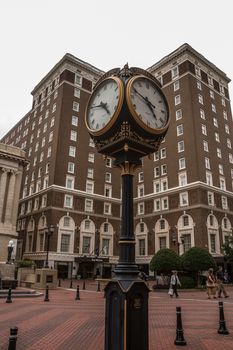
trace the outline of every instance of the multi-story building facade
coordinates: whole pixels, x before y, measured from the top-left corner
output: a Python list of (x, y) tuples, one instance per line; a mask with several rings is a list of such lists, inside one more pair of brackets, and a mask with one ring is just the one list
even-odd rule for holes
[[(85, 127), (84, 119), (85, 107), (93, 86), (103, 72), (67, 53), (32, 91), (33, 103), (31, 111), (3, 138), (3, 142), (20, 146), (26, 150), (30, 163), (24, 173), (18, 218), (18, 230), (20, 239), (18, 243), (18, 256), (35, 260), (38, 266), (43, 266), (46, 254), (45, 228), (52, 224), (56, 227), (51, 239), (49, 253), (49, 264), (59, 269), (59, 273), (87, 276), (92, 276), (99, 273), (103, 276), (109, 276), (112, 266), (117, 262), (117, 243), (120, 227), (121, 184), (119, 170), (113, 167), (113, 161), (110, 157), (105, 159), (97, 153)], [(188, 45), (184, 44), (176, 50), (148, 69), (161, 82), (170, 107), (171, 121), (168, 132), (158, 152), (143, 160), (143, 166), (135, 175), (135, 218), (136, 260), (148, 273), (148, 265), (154, 253), (164, 247), (172, 248), (181, 254), (192, 246), (206, 247), (218, 259), (222, 259), (221, 245), (229, 234), (233, 225), (233, 182), (232, 117), (228, 90), (229, 78), (219, 69)]]
[(15, 255), (17, 242), (17, 235), (16, 227), (18, 207), (18, 202), (20, 194), (21, 181), (24, 167), (27, 163), (25, 157), (25, 152), (19, 148), (12, 146), (0, 143), (0, 262), (6, 263), (8, 256), (8, 245), (11, 240), (13, 244), (13, 251), (11, 257), (13, 259), (15, 259)]

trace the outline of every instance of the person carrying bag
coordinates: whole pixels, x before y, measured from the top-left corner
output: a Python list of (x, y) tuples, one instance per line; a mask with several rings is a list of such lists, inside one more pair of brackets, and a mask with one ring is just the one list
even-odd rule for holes
[(213, 268), (210, 268), (208, 271), (207, 280), (206, 284), (207, 290), (208, 299), (211, 299), (211, 297), (216, 298), (216, 280), (214, 275)]

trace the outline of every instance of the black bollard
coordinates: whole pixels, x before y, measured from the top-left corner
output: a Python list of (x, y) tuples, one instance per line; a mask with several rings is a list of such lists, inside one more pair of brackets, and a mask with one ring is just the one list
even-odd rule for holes
[(83, 282), (83, 288), (81, 289), (85, 290), (86, 289), (85, 284), (85, 279)]
[(80, 285), (77, 285), (76, 296), (75, 300), (80, 300), (79, 286)]
[(229, 331), (227, 330), (225, 321), (224, 314), (223, 302), (221, 300), (219, 303), (219, 327), (218, 332), (219, 334), (223, 334), (225, 335), (229, 334)]
[(18, 327), (11, 327), (10, 330), (9, 343), (8, 350), (16, 350), (16, 343), (17, 339)]
[(61, 287), (61, 280), (59, 278), (58, 283), (58, 287)]
[(100, 289), (100, 282), (98, 282), (97, 287), (97, 292), (98, 292), (102, 291)]
[(176, 338), (174, 342), (175, 345), (183, 346), (186, 345), (186, 342), (184, 338), (182, 324), (181, 307), (176, 307), (177, 324), (176, 333)]
[(73, 283), (71, 278), (70, 285), (70, 287), (68, 288), (72, 289), (73, 287)]
[(12, 303), (11, 292), (11, 288), (9, 288), (7, 297), (6, 302), (7, 303)]
[(49, 298), (49, 288), (47, 284), (46, 288), (44, 302), (49, 302), (50, 301)]

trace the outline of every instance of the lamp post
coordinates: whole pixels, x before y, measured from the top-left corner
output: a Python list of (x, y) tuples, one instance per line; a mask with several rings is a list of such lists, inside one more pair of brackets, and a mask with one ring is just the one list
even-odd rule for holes
[(50, 244), (50, 238), (54, 231), (54, 226), (52, 225), (49, 226), (51, 227), (47, 227), (45, 228), (46, 244), (46, 257), (45, 266), (43, 267), (48, 268), (49, 268), (48, 261), (49, 246)]
[(173, 230), (171, 231), (172, 237), (172, 241), (174, 245), (177, 245), (177, 251), (179, 256), (180, 254), (180, 247), (181, 243), (183, 246), (185, 242), (184, 241), (184, 237), (181, 233), (180, 238), (180, 242), (177, 238), (177, 235), (175, 231)]
[(14, 244), (13, 240), (10, 240), (8, 244), (8, 251), (7, 264), (10, 264), (12, 253), (14, 248)]

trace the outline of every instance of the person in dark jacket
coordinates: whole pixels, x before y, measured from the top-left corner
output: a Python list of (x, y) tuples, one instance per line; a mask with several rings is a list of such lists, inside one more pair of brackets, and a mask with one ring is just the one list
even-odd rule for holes
[(226, 298), (230, 297), (229, 296), (226, 291), (223, 284), (224, 280), (224, 274), (222, 266), (219, 266), (219, 268), (216, 274), (217, 283), (218, 287), (218, 298), (219, 298), (223, 297), (221, 296), (222, 292), (225, 298)]

